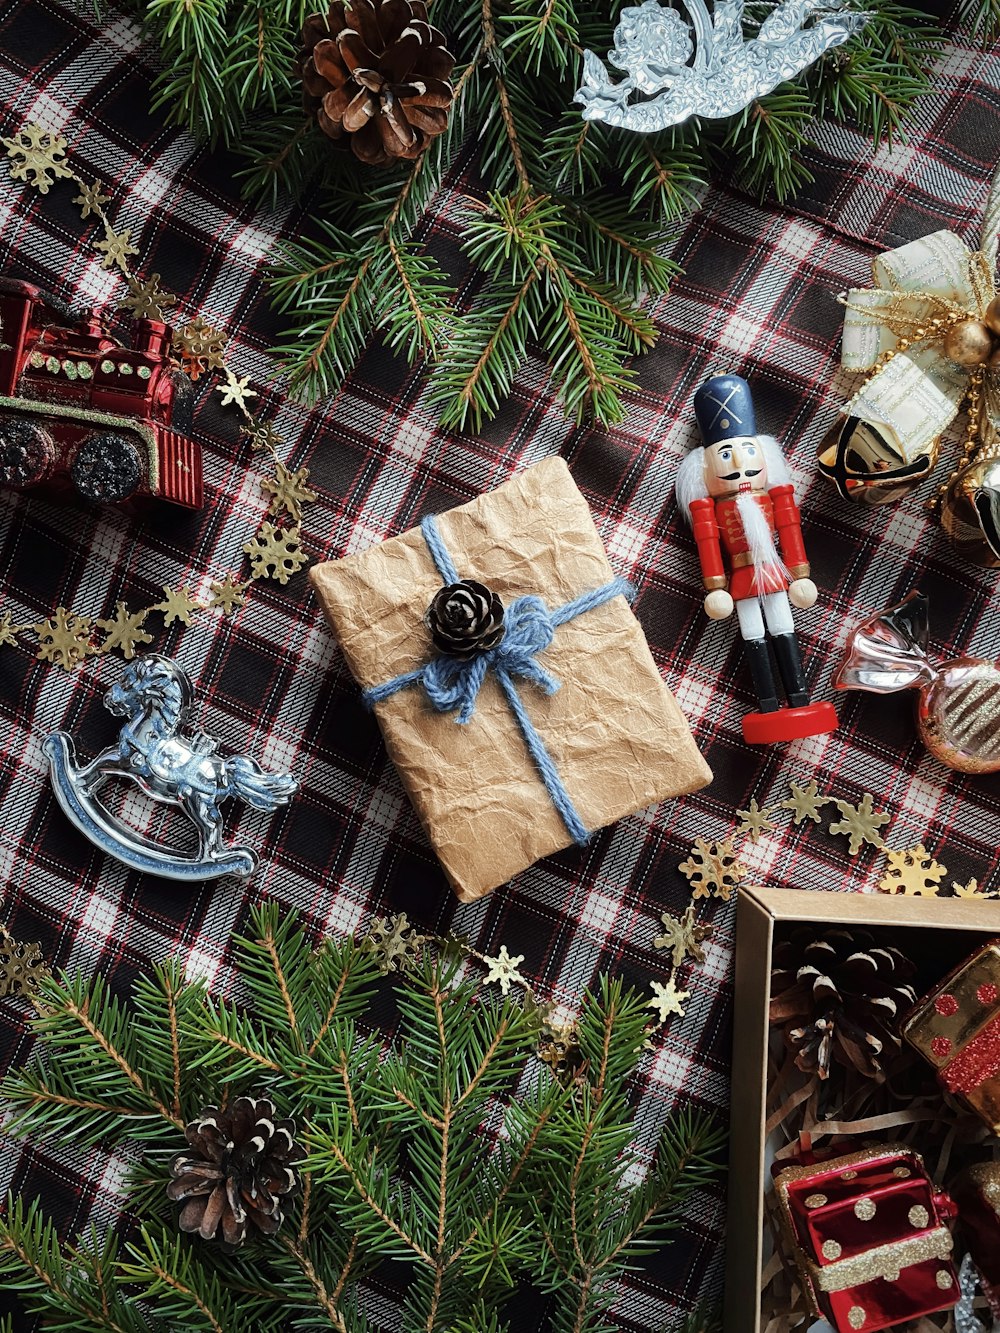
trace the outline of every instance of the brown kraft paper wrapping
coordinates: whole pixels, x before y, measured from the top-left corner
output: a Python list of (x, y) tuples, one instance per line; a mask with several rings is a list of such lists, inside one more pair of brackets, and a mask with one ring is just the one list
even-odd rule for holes
[[(622, 595), (557, 627), (552, 644), (538, 660), (562, 685), (551, 697), (526, 680), (516, 682), (528, 713), (586, 827), (593, 831), (667, 798), (701, 789), (713, 775), (695, 746), (685, 718), (660, 677), (639, 624)], [(456, 714), (435, 712), (419, 684), (404, 689), (374, 707), (388, 751), (457, 896), (466, 902), (480, 897), (545, 856), (571, 845), (572, 841), (539, 776), (496, 679), (488, 672), (469, 724), (456, 724)], [(508, 605), (517, 597), (535, 593), (552, 609), (614, 578), (588, 507), (562, 459), (548, 459), (503, 485), (438, 517), (438, 528), (460, 576), (485, 582)], [(365, 690), (423, 665), (436, 654), (422, 618), (441, 582), (419, 527), (355, 555), (315, 566), (309, 575), (354, 677)]]

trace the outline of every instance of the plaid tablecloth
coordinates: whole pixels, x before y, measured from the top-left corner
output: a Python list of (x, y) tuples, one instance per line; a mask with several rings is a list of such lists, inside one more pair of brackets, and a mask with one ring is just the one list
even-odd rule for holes
[[(256, 213), (241, 203), (228, 158), (210, 155), (147, 111), (152, 59), (133, 22), (109, 12), (98, 27), (90, 3), (13, 2), (0, 6), (0, 134), (33, 120), (66, 135), (76, 170), (105, 184), (119, 225), (131, 226), (145, 274), (156, 270), (189, 310), (231, 331), (230, 361), (253, 385), (321, 494), (304, 521), (313, 557), (344, 555), (411, 526), (422, 514), (464, 501), (539, 459), (561, 452), (592, 506), (616, 571), (638, 583), (637, 611), (663, 673), (688, 715), (716, 777), (706, 791), (627, 820), (470, 906), (456, 906), (302, 575), (285, 587), (259, 585), (235, 624), (212, 613), (162, 634), (154, 646), (177, 657), (199, 685), (199, 723), (225, 745), (297, 773), (303, 788), (290, 808), (271, 819), (244, 813), (239, 828), (264, 854), (264, 871), (254, 884), (182, 888), (127, 872), (78, 837), (53, 803), (41, 739), (58, 726), (92, 752), (111, 734), (100, 696), (122, 668), (118, 657), (91, 659), (73, 675), (34, 660), (27, 649), (0, 649), (0, 914), (19, 938), (39, 941), (56, 966), (100, 970), (119, 988), (171, 953), (224, 992), (235, 983), (227, 941), (262, 893), (300, 910), (317, 932), (354, 932), (379, 914), (403, 911), (420, 926), (461, 932), (488, 954), (505, 944), (543, 991), (568, 1005), (606, 968), (642, 989), (666, 970), (652, 944), (663, 909), (683, 910), (690, 892), (676, 869), (695, 837), (727, 837), (737, 807), (780, 801), (795, 778), (855, 802), (869, 789), (893, 816), (893, 845), (925, 843), (958, 881), (995, 876), (1000, 849), (1000, 781), (954, 776), (927, 757), (914, 736), (911, 698), (840, 697), (840, 732), (782, 748), (748, 749), (739, 722), (752, 701), (733, 628), (705, 622), (692, 541), (673, 504), (674, 469), (693, 437), (691, 395), (710, 370), (735, 369), (753, 382), (761, 426), (784, 441), (801, 499), (820, 603), (797, 619), (818, 697), (831, 698), (830, 675), (849, 623), (920, 586), (930, 597), (935, 645), (996, 656), (1000, 645), (996, 576), (958, 564), (916, 503), (873, 516), (845, 505), (814, 473), (815, 448), (856, 381), (836, 367), (841, 312), (832, 294), (869, 279), (873, 254), (943, 226), (976, 241), (989, 178), (1000, 155), (1000, 59), (958, 41), (937, 65), (934, 85), (902, 140), (873, 154), (862, 135), (825, 125), (810, 161), (817, 181), (792, 208), (763, 205), (720, 183), (680, 234), (674, 255), (686, 272), (656, 309), (661, 339), (641, 362), (625, 425), (614, 432), (575, 427), (560, 414), (541, 364), (528, 365), (497, 419), (476, 434), (442, 432), (426, 404), (424, 375), (374, 345), (336, 399), (312, 411), (284, 402), (267, 351), (277, 329), (262, 282), (268, 249), (301, 223), (297, 211)], [(208, 498), (201, 515), (160, 512), (141, 523), (110, 512), (84, 517), (36, 499), (0, 495), (0, 605), (19, 623), (42, 620), (60, 603), (93, 617), (157, 600), (163, 583), (205, 592), (210, 580), (242, 567), (241, 547), (265, 510), (256, 463), (209, 385), (200, 383), (195, 433), (205, 448)], [(651, 1126), (680, 1101), (727, 1108), (734, 906), (712, 898), (700, 910), (716, 926), (704, 967), (682, 973), (692, 998), (643, 1063), (641, 1098)], [(77, 306), (122, 294), (86, 242), (68, 184), (42, 197), (0, 174), (3, 273), (35, 280)], [(673, 1330), (698, 1299), (721, 1289), (724, 1190), (700, 1195), (677, 1242), (630, 1281), (614, 1311), (622, 1330)], [(67, 1232), (115, 1217), (121, 1201), (121, 1164), (96, 1152), (15, 1146), (0, 1142), (0, 1188), (42, 1194)], [(871, 847), (850, 858), (844, 838), (780, 817), (777, 831), (742, 849), (754, 879), (808, 888), (872, 889), (879, 856)], [(428, 239), (459, 276), (460, 180), (436, 199)], [(30, 1056), (24, 1005), (0, 1001), (2, 1066)]]

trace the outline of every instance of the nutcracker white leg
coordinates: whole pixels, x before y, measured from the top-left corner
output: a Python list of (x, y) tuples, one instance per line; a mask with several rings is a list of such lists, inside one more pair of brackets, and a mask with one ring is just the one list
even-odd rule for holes
[(790, 707), (804, 707), (810, 703), (810, 695), (795, 631), (791, 608), (787, 593), (779, 592), (763, 597), (763, 614), (770, 634), (782, 682)]
[(740, 634), (744, 641), (745, 654), (762, 714), (778, 711), (779, 703), (770, 654), (765, 632), (764, 612), (758, 597), (738, 600), (736, 606)]

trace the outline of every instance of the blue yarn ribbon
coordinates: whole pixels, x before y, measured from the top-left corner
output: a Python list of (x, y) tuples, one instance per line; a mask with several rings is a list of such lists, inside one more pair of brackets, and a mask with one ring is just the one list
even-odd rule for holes
[[(552, 644), (556, 628), (622, 594), (631, 602), (636, 591), (624, 578), (617, 578), (550, 611), (540, 596), (528, 595), (513, 600), (504, 615), (505, 632), (499, 644), (466, 660), (440, 654), (425, 665), (363, 691), (365, 703), (370, 707), (413, 685), (422, 685), (431, 704), (438, 712), (457, 712), (456, 722), (466, 725), (473, 717), (480, 688), (488, 672), (492, 671), (505, 697), (548, 794), (576, 844), (586, 843), (589, 834), (557, 772), (555, 764), (529, 717), (515, 683), (524, 679), (551, 696), (561, 685), (535, 658)], [(445, 586), (462, 581), (444, 543), (433, 515), (421, 521), (421, 531), (438, 572)]]

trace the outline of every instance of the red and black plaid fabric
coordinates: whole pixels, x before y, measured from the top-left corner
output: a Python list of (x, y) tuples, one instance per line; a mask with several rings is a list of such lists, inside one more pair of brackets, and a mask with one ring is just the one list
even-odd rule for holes
[[(821, 602), (797, 618), (817, 696), (831, 698), (830, 675), (850, 623), (920, 587), (929, 595), (936, 646), (994, 656), (1000, 647), (996, 575), (960, 565), (916, 503), (874, 515), (847, 506), (814, 474), (815, 449), (857, 381), (837, 368), (841, 289), (868, 282), (875, 253), (946, 225), (974, 241), (1000, 144), (1000, 59), (957, 41), (943, 58), (903, 141), (877, 151), (849, 128), (823, 125), (811, 162), (817, 182), (794, 207), (763, 206), (724, 185), (709, 190), (675, 247), (686, 274), (656, 309), (661, 340), (641, 362), (625, 426), (612, 432), (576, 427), (561, 415), (540, 362), (527, 365), (499, 416), (475, 435), (441, 431), (426, 403), (424, 375), (373, 345), (336, 400), (311, 410), (285, 402), (268, 349), (278, 328), (262, 284), (268, 249), (303, 225), (299, 211), (255, 213), (240, 201), (229, 159), (209, 153), (147, 111), (152, 59), (133, 21), (108, 13), (98, 29), (89, 1), (29, 0), (0, 7), (2, 135), (32, 120), (66, 135), (76, 170), (103, 183), (115, 216), (186, 310), (230, 330), (229, 361), (250, 380), (321, 495), (303, 521), (309, 552), (318, 559), (356, 551), (499, 483), (536, 460), (561, 452), (591, 504), (616, 571), (638, 583), (637, 615), (717, 777), (706, 791), (634, 817), (527, 871), (508, 887), (468, 907), (455, 903), (302, 575), (284, 587), (259, 584), (235, 624), (212, 612), (160, 636), (154, 647), (177, 657), (199, 686), (199, 724), (227, 746), (298, 774), (302, 793), (273, 819), (235, 810), (230, 823), (263, 851), (264, 869), (254, 884), (187, 888), (137, 876), (101, 856), (70, 827), (50, 795), (41, 740), (60, 727), (93, 752), (113, 733), (100, 698), (122, 667), (116, 656), (89, 660), (74, 675), (35, 661), (27, 649), (0, 649), (0, 915), (60, 967), (102, 971), (119, 990), (171, 953), (223, 992), (236, 985), (228, 942), (261, 894), (298, 909), (317, 932), (352, 933), (376, 915), (401, 911), (425, 928), (459, 931), (488, 954), (506, 944), (540, 988), (568, 1006), (606, 968), (643, 990), (666, 970), (653, 946), (662, 910), (682, 911), (690, 892), (676, 869), (694, 838), (730, 835), (736, 807), (780, 801), (795, 778), (855, 802), (869, 789), (892, 815), (894, 846), (924, 842), (957, 880), (995, 875), (1000, 845), (1000, 781), (947, 773), (916, 742), (910, 697), (839, 697), (840, 732), (782, 748), (748, 749), (739, 721), (752, 702), (733, 627), (705, 621), (693, 544), (672, 500), (675, 467), (694, 437), (691, 396), (710, 371), (737, 370), (753, 382), (760, 425), (784, 441), (797, 487)], [(207, 506), (198, 516), (162, 510), (141, 522), (108, 512), (83, 515), (34, 498), (0, 495), (1, 606), (19, 623), (40, 621), (61, 603), (91, 617), (157, 600), (164, 583), (200, 592), (242, 563), (241, 547), (264, 513), (256, 461), (237, 437), (237, 422), (202, 380), (194, 429), (206, 452)], [(727, 1111), (734, 906), (713, 898), (699, 909), (716, 927), (703, 968), (681, 970), (691, 1002), (644, 1059), (639, 1093), (650, 1128), (679, 1102)], [(119, 280), (101, 268), (63, 182), (44, 198), (0, 174), (3, 273), (36, 281), (77, 306), (121, 296)], [(724, 1189), (698, 1197), (676, 1242), (628, 1281), (613, 1311), (618, 1327), (635, 1332), (677, 1329), (684, 1313), (722, 1286)], [(41, 1195), (67, 1232), (113, 1219), (121, 1205), (123, 1164), (94, 1151), (6, 1144), (0, 1145), (0, 1188)], [(778, 831), (742, 848), (754, 879), (808, 888), (873, 889), (876, 852), (849, 857), (845, 839), (780, 818)], [(461, 179), (436, 199), (426, 238), (460, 280)], [(0, 1001), (2, 1066), (30, 1056), (24, 1005)], [(542, 1305), (535, 1301), (515, 1326), (532, 1333)]]

